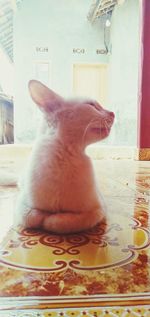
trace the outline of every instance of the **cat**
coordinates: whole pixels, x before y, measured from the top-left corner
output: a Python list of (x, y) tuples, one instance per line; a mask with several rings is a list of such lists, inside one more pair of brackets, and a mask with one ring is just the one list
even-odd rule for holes
[(106, 138), (109, 134), (114, 121), (114, 113), (106, 110), (97, 102), (93, 100), (70, 99), (66, 100), (37, 80), (31, 80), (29, 83), (29, 91), (33, 100), (43, 113), (43, 124), (34, 146), (32, 152), (17, 203), (15, 217), (15, 223), (27, 228), (41, 229), (58, 234), (63, 234), (74, 233), (86, 230), (92, 228), (103, 220), (105, 216), (105, 205), (96, 185), (91, 159), (86, 155), (85, 150), (88, 145)]

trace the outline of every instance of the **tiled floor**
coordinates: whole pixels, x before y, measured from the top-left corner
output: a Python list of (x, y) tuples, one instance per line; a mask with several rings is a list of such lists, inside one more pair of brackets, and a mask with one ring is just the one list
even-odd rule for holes
[(34, 316), (91, 316), (110, 316), (133, 317), (150, 316), (150, 222), (149, 218), (150, 206), (150, 162), (139, 162), (128, 160), (107, 160), (103, 161), (93, 161), (99, 187), (104, 195), (108, 208), (107, 223), (102, 224), (87, 232), (65, 236), (61, 236), (38, 231), (27, 230), (12, 227), (13, 212), (17, 191), (15, 187), (0, 188), (0, 237), (1, 241), (0, 252), (0, 316), (18, 316), (23, 317)]

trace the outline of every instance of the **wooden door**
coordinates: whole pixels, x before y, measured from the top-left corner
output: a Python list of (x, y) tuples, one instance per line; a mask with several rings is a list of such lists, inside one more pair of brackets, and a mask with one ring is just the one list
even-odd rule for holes
[(107, 100), (108, 74), (108, 66), (105, 64), (74, 64), (73, 67), (73, 93), (78, 96), (88, 97), (93, 98), (100, 102), (103, 106), (107, 104)]

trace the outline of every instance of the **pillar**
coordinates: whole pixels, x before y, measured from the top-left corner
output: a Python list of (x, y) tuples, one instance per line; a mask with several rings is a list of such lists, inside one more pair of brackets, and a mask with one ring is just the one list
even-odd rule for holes
[(139, 100), (138, 123), (138, 144), (139, 160), (150, 160), (150, 0), (141, 0), (141, 26), (140, 49), (141, 47), (140, 56), (140, 61), (139, 66), (140, 64), (139, 75), (139, 92), (138, 96)]

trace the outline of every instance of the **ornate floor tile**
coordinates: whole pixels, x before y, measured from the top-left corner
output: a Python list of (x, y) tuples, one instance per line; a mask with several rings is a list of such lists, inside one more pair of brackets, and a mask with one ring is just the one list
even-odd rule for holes
[[(13, 211), (13, 202), (16, 194), (15, 189), (9, 190), (0, 189), (0, 211), (1, 233), (0, 256), (0, 317), (25, 316), (47, 316), (88, 316), (92, 317), (103, 316), (119, 316), (124, 317), (141, 316), (150, 316), (150, 223), (149, 219), (150, 205), (150, 164), (134, 162), (133, 170), (133, 162), (128, 166), (129, 176), (128, 180), (126, 175), (127, 167), (123, 161), (108, 169), (107, 177), (104, 177), (103, 186), (107, 198), (108, 212), (106, 222), (88, 231), (78, 234), (66, 235), (54, 235), (39, 231), (10, 227), (12, 220), (10, 206)], [(111, 186), (116, 182), (112, 195), (107, 187), (108, 179), (112, 179)], [(123, 172), (118, 176), (117, 172), (120, 167), (126, 171), (123, 178)], [(100, 170), (97, 164), (97, 173), (100, 177)], [(117, 192), (120, 185), (120, 193)]]
[(135, 307), (125, 307), (127, 308), (119, 307), (113, 308), (109, 307), (101, 308), (94, 308), (86, 309), (88, 308), (76, 309), (67, 309), (59, 310), (61, 309), (49, 310), (27, 310), (29, 311), (23, 310), (18, 310), (14, 312), (0, 312), (0, 317), (52, 317), (150, 317), (150, 306), (140, 307), (142, 306), (137, 306)]

